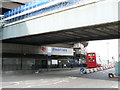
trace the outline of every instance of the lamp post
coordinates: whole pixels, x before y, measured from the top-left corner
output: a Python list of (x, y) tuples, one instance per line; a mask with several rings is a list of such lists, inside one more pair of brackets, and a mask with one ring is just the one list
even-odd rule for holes
[(107, 55), (108, 59), (107, 62), (109, 65), (109, 42), (107, 42)]

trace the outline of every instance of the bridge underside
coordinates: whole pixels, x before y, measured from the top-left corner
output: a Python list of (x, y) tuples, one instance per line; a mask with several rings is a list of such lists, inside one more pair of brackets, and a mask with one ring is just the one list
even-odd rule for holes
[(63, 43), (74, 42), (83, 41), (98, 40), (111, 39), (115, 39), (119, 38), (119, 33), (120, 31), (118, 29), (118, 22), (114, 22), (105, 24), (98, 25), (94, 25), (86, 27), (77, 28), (73, 28), (68, 30), (54, 31), (56, 32), (45, 33), (41, 34), (33, 35), (22, 37), (10, 39), (7, 39), (3, 40), (3, 43), (15, 43), (22, 44), (37, 45), (55, 44), (59, 43)]

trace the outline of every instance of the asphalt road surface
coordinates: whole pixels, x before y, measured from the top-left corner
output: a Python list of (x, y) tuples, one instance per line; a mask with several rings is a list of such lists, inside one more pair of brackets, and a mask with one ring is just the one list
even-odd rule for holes
[(100, 71), (88, 74), (80, 74), (80, 73), (79, 69), (72, 70), (58, 71), (43, 72), (39, 73), (23, 74), (5, 75), (1, 76), (3, 77), (2, 80), (2, 88), (118, 88), (118, 79), (116, 78), (108, 78), (108, 73), (112, 72), (113, 74), (115, 70), (113, 67), (112, 69), (104, 70), (105, 71)]

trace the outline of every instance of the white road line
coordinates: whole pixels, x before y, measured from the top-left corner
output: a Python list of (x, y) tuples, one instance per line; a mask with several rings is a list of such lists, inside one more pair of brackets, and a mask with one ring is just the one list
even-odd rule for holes
[(29, 88), (33, 86), (31, 86), (26, 86), (26, 88)]
[(77, 77), (69, 77), (67, 78), (73, 79), (77, 79)]
[(118, 86), (112, 86), (112, 88), (118, 88)]
[(53, 83), (52, 82), (47, 84), (35, 85), (27, 86), (25, 87), (30, 87), (28, 88), (33, 87), (40, 86), (51, 85), (61, 83), (66, 81), (64, 80), (60, 80), (62, 81), (58, 81)]

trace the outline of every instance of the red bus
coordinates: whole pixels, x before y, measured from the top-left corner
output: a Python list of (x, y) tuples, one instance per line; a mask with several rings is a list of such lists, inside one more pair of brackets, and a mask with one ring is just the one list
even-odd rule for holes
[(92, 52), (93, 53), (87, 53), (86, 58), (87, 67), (98, 67), (98, 65), (96, 61), (96, 53)]

